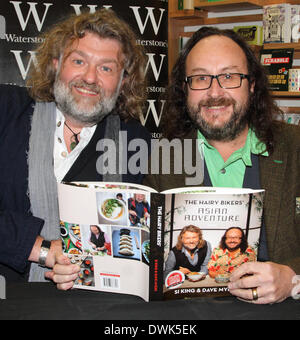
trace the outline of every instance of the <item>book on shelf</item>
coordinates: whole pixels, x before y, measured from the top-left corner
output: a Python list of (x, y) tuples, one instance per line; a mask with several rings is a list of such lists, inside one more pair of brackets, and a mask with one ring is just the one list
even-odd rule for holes
[(273, 91), (289, 91), (289, 69), (291, 69), (293, 64), (294, 49), (262, 49), (260, 52), (261, 63), (266, 70), (268, 76), (269, 82), (269, 89)]
[(290, 69), (289, 72), (289, 86), (288, 90), (291, 92), (300, 92), (300, 69)]
[[(283, 119), (286, 123), (296, 125), (300, 125), (300, 114), (294, 113), (284, 113), (283, 115)], [(280, 119), (282, 118), (277, 118)]]
[(183, 0), (183, 9), (186, 10), (193, 10), (194, 8), (194, 0)]
[(300, 5), (291, 5), (291, 42), (294, 43), (298, 43), (300, 39)]
[(178, 0), (178, 10), (183, 10), (183, 0)]
[(233, 30), (243, 37), (246, 42), (250, 45), (256, 45), (260, 46), (263, 45), (263, 27), (258, 25), (251, 25), (249, 26), (235, 26), (234, 25)]
[(178, 43), (179, 53), (181, 52), (190, 38), (190, 37), (183, 36), (179, 36)]
[(264, 39), (264, 43), (291, 43), (291, 36), (292, 32), (291, 27), (291, 4), (275, 4), (273, 5), (268, 5), (263, 7), (263, 23)]
[(293, 108), (285, 107), (280, 107), (280, 110), (281, 108), (283, 114), (276, 117), (276, 119), (282, 121), (282, 120), (288, 124), (299, 125), (300, 125), (300, 116), (299, 109), (298, 111), (296, 108), (294, 112)]
[[(61, 236), (65, 253), (71, 262), (79, 265), (81, 270), (73, 288), (137, 295), (147, 301), (172, 299), (201, 296), (222, 296), (230, 294), (227, 286), (231, 273), (244, 262), (256, 260), (262, 217), (264, 190), (197, 187), (177, 189), (159, 193), (150, 188), (140, 185), (121, 183), (58, 183)], [(228, 242), (224, 238), (225, 232), (235, 233)], [(236, 250), (233, 257), (230, 252), (233, 241)]]

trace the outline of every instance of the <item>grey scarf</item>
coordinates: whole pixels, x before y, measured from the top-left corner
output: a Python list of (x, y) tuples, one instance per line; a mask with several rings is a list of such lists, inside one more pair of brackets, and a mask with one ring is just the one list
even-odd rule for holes
[[(36, 103), (32, 119), (28, 158), (29, 176), (28, 180), (29, 194), (31, 205), (31, 211), (33, 215), (44, 220), (44, 225), (40, 235), (47, 240), (60, 239), (60, 228), (59, 213), (57, 195), (57, 182), (54, 173), (53, 155), (54, 147), (54, 137), (56, 126), (56, 107), (55, 103)], [(121, 145), (119, 145), (119, 141), (120, 119), (118, 114), (110, 114), (106, 120), (105, 138), (111, 139), (115, 141), (120, 153), (121, 151)], [(32, 263), (29, 278), (29, 282), (45, 282), (44, 273), (50, 270), (40, 267), (37, 263)], [(122, 176), (118, 174), (108, 174), (103, 177), (103, 181), (112, 182), (122, 182)]]

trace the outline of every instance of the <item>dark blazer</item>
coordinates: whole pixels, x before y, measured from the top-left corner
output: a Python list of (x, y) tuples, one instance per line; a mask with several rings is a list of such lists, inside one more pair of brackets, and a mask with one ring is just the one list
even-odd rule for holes
[[(289, 265), (296, 273), (300, 274), (300, 214), (296, 212), (296, 197), (300, 198), (300, 127), (286, 124), (282, 124), (281, 131), (275, 134), (276, 143), (274, 152), (268, 157), (259, 156), (260, 180), (261, 186), (265, 191), (264, 217), (268, 250), (268, 255), (270, 260), (277, 263)], [(150, 175), (145, 178), (144, 184), (154, 188), (159, 191), (186, 186), (185, 179), (190, 176), (184, 172), (184, 165), (182, 174), (158, 175)], [(192, 130), (186, 138), (193, 140), (192, 158), (195, 159), (195, 152), (197, 152), (197, 132)], [(171, 161), (171, 169), (174, 167)]]
[(201, 248), (198, 249), (198, 261), (194, 266), (190, 263), (188, 258), (182, 250), (179, 250), (175, 247), (171, 248), (175, 256), (176, 262), (176, 263), (173, 270), (180, 270), (180, 267), (186, 268), (190, 270), (192, 272), (199, 272), (201, 271), (201, 267), (207, 255), (207, 253), (208, 247), (206, 242), (205, 241), (205, 245)]
[[(0, 238), (1, 242), (0, 251), (0, 275), (4, 275), (9, 280), (20, 279), (20, 273), (26, 273), (29, 265), (27, 260), (30, 254), (35, 241), (43, 226), (44, 221), (31, 215), (30, 208), (30, 200), (28, 196), (28, 170), (27, 157), (31, 124), (31, 119), (35, 103), (28, 95), (26, 89), (12, 86), (0, 85)], [(105, 121), (98, 125), (90, 142), (80, 155), (64, 179), (64, 181), (101, 181), (103, 177), (96, 172), (96, 162), (101, 153), (96, 151), (96, 145), (99, 139), (104, 138)], [(137, 122), (132, 120), (128, 122), (121, 121), (121, 130), (126, 131), (129, 143), (131, 139), (136, 138), (145, 139), (150, 146), (150, 137), (147, 131)], [(123, 182), (142, 183), (143, 175), (123, 175)], [(129, 160), (132, 153), (128, 153)]]

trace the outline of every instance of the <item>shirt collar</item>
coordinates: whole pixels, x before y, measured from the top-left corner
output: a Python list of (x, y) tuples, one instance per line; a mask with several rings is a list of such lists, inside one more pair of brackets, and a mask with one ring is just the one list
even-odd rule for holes
[[(81, 130), (80, 137), (80, 138), (84, 140), (90, 140), (95, 131), (97, 125), (94, 125), (90, 127), (85, 127)], [(62, 112), (56, 107), (56, 118), (57, 128), (58, 130), (61, 126), (61, 133), (63, 133), (63, 126), (65, 122), (65, 118)]]
[[(250, 127), (249, 129), (246, 141), (244, 146), (238, 150), (235, 151), (230, 157), (226, 163), (230, 162), (230, 163), (238, 159), (242, 159), (246, 166), (252, 166), (251, 155), (252, 154), (260, 155), (265, 156), (269, 156), (268, 151), (266, 151), (266, 147), (264, 143), (260, 141), (259, 140), (254, 132)], [(218, 151), (211, 145), (210, 145), (206, 139), (200, 131), (198, 129), (198, 138), (199, 148), (202, 144), (205, 148)]]
[[(191, 256), (186, 248), (183, 246), (181, 252), (190, 257), (191, 257)], [(200, 248), (196, 248), (194, 252), (194, 254), (198, 253), (199, 249)]]

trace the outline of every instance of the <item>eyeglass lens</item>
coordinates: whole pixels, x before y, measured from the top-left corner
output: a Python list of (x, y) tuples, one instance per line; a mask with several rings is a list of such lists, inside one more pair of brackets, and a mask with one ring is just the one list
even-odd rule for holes
[(219, 84), (219, 86), (226, 89), (231, 88), (236, 88), (241, 86), (242, 80), (245, 76), (246, 75), (235, 73), (234, 74), (230, 74), (208, 75), (199, 75), (191, 76), (187, 78), (189, 85), (191, 89), (207, 89), (211, 87), (213, 79), (216, 78)]

